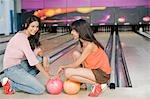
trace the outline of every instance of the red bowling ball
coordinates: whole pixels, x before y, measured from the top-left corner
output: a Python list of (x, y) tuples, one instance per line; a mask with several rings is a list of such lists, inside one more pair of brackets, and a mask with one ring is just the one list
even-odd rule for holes
[(53, 79), (49, 80), (46, 86), (47, 87), (47, 91), (51, 94), (56, 95), (61, 93), (63, 89), (63, 83), (61, 79), (57, 78), (55, 79)]

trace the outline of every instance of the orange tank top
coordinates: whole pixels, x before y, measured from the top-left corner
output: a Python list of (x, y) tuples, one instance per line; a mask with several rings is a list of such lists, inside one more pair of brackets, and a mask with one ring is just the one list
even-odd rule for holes
[(83, 63), (86, 68), (93, 69), (98, 69), (98, 68), (105, 72), (106, 74), (110, 74), (111, 73), (111, 69), (108, 58), (106, 54), (103, 49), (99, 48), (97, 50), (89, 54), (87, 58), (85, 59)]

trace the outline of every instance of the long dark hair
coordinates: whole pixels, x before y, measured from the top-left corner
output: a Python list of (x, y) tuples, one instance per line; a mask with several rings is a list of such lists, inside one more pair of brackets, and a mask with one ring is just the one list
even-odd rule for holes
[(38, 48), (41, 44), (39, 40), (40, 38), (40, 28), (41, 22), (40, 18), (34, 15), (33, 15), (28, 18), (26, 20), (24, 25), (24, 29), (27, 29), (32, 22), (37, 21), (39, 24), (39, 31), (38, 29), (37, 33), (34, 34), (36, 35), (32, 35), (29, 37), (28, 38), (31, 48), (33, 51), (37, 46)]
[(32, 15), (26, 19), (23, 25), (22, 29), (27, 29), (32, 22), (37, 21), (39, 24), (39, 29), (40, 31), (41, 22), (40, 18), (34, 15)]
[[(71, 24), (71, 29), (77, 31), (79, 34), (79, 38), (80, 38), (87, 41), (92, 42), (94, 42), (97, 46), (102, 48), (103, 50), (104, 48), (101, 43), (97, 41), (93, 34), (93, 32), (91, 28), (89, 23), (82, 19), (80, 19), (75, 21)], [(82, 48), (82, 44), (83, 45), (81, 41), (80, 42)]]
[(32, 35), (29, 37), (28, 38), (31, 48), (33, 51), (37, 46), (38, 48), (41, 44), (39, 40), (40, 38), (40, 32), (39, 32), (34, 35)]

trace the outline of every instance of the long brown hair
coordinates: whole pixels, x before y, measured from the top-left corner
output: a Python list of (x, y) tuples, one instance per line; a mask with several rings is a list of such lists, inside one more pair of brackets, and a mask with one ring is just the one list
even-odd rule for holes
[(32, 22), (37, 21), (39, 24), (39, 31), (38, 29), (37, 33), (34, 34), (36, 35), (32, 35), (29, 37), (28, 38), (31, 48), (33, 51), (37, 46), (38, 48), (41, 44), (39, 40), (40, 38), (40, 28), (41, 22), (40, 18), (34, 15), (33, 15), (28, 18), (26, 20), (25, 24), (24, 29), (27, 29)]
[[(99, 42), (98, 42), (93, 34), (93, 32), (91, 28), (89, 23), (82, 19), (74, 21), (71, 25), (71, 29), (77, 31), (79, 34), (79, 38), (80, 38), (87, 41), (92, 42), (94, 42), (97, 46), (102, 48), (103, 49), (104, 49), (103, 45)], [(80, 44), (82, 48), (82, 43), (80, 40)]]

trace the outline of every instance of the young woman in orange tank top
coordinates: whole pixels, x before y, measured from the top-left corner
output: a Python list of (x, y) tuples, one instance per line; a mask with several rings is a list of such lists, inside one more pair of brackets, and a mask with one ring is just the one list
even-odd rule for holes
[[(89, 96), (97, 96), (101, 93), (102, 89), (101, 88), (101, 84), (107, 83), (107, 82), (110, 78), (111, 69), (109, 63), (108, 58), (105, 52), (103, 47), (96, 39), (93, 34), (93, 32), (89, 24), (85, 20), (81, 19), (80, 20), (74, 21), (71, 26), (72, 29), (71, 34), (73, 35), (74, 39), (78, 39), (80, 43), (82, 51), (74, 51), (73, 54), (74, 62), (70, 64), (62, 66), (59, 67), (59, 69), (57, 73), (64, 71), (66, 79), (67, 78), (81, 83), (90, 84), (94, 86), (92, 91), (89, 94)], [(81, 63), (83, 67), (80, 67)]]

